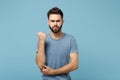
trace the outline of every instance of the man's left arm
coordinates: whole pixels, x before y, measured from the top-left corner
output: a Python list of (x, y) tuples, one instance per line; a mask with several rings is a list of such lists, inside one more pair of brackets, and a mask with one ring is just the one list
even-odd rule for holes
[(45, 65), (43, 66), (46, 67), (42, 70), (43, 74), (48, 75), (54, 75), (65, 74), (70, 72), (78, 68), (78, 60), (79, 62), (78, 57), (78, 53), (76, 52), (72, 53), (70, 53), (70, 62), (64, 66), (60, 68), (54, 70), (49, 67)]

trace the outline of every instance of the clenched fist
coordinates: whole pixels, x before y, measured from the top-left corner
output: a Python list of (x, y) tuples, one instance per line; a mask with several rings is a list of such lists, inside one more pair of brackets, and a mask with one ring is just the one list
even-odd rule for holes
[(38, 36), (39, 40), (44, 40), (45, 42), (46, 38), (46, 33), (40, 32), (38, 32)]

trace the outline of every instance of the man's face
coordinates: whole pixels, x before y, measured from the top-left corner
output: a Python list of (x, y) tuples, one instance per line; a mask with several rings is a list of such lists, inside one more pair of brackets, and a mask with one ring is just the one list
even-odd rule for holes
[(48, 22), (49, 27), (53, 33), (57, 33), (60, 32), (64, 21), (62, 20), (64, 19), (62, 19), (60, 14), (50, 14)]

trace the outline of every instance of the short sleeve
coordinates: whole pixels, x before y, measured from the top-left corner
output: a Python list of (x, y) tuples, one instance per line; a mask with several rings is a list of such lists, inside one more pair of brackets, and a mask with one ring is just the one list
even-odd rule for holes
[(75, 38), (73, 37), (72, 36), (70, 43), (70, 53), (74, 53), (75, 52), (79, 53), (78, 48), (78, 46)]

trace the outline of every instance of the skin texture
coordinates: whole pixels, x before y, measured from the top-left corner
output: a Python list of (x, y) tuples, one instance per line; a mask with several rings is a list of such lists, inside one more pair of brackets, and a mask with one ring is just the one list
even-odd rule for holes
[(38, 41), (39, 39), (38, 48), (38, 52), (36, 58), (36, 62), (39, 68), (42, 70), (43, 66), (42, 68), (43, 65), (43, 63), (44, 65), (46, 61), (45, 58), (45, 44), (46, 38), (46, 34), (41, 32), (38, 32)]
[[(71, 53), (70, 56), (70, 62), (62, 67), (57, 69), (53, 69), (48, 66), (45, 65), (46, 60), (44, 59), (46, 59), (45, 54), (45, 50), (44, 52), (45, 48), (45, 44), (44, 46), (46, 38), (46, 34), (42, 32), (38, 32), (39, 43), (38, 46), (38, 53), (36, 57), (36, 62), (41, 71), (44, 75), (57, 75), (67, 73), (72, 71), (78, 68), (78, 55), (77, 51), (76, 53)], [(64, 21), (61, 17), (61, 15), (57, 14), (50, 14), (48, 21), (48, 23), (50, 30), (51, 30), (50, 35), (53, 39), (57, 39), (56, 40), (61, 38), (63, 35), (63, 33), (61, 29), (62, 29), (62, 24), (63, 26)]]

